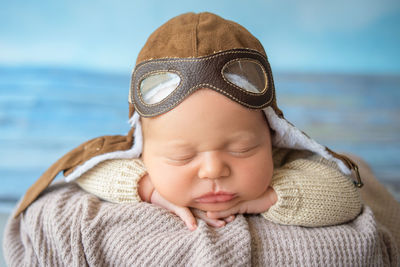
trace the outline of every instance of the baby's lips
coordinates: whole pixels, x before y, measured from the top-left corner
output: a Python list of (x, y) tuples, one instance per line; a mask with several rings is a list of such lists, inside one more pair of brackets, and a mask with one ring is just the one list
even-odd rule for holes
[(236, 197), (236, 194), (226, 193), (219, 193), (213, 194), (215, 193), (211, 193), (207, 194), (195, 199), (196, 202), (199, 203), (215, 203), (226, 202), (231, 200)]

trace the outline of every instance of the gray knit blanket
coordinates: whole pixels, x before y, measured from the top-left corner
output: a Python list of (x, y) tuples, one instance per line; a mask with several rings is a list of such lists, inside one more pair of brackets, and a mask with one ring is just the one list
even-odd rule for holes
[(50, 187), (26, 212), (16, 219), (10, 219), (6, 228), (3, 245), (5, 258), (9, 266), (201, 266), (399, 266), (400, 262), (395, 242), (385, 228), (376, 223), (370, 208), (364, 207), (363, 212), (353, 221), (344, 225), (316, 228), (277, 225), (257, 215), (238, 216), (234, 221), (219, 229), (214, 228), (201, 221), (197, 230), (190, 232), (178, 217), (164, 209), (147, 203), (129, 204), (114, 204), (102, 201), (96, 197), (83, 191), (73, 184), (57, 184)]

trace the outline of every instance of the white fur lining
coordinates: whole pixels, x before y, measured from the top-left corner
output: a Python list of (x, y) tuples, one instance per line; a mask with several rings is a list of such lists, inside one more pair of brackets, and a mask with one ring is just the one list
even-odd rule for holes
[(140, 121), (140, 116), (135, 112), (131, 119), (129, 121), (132, 126), (135, 127), (134, 134), (134, 142), (132, 148), (128, 150), (124, 151), (117, 151), (108, 153), (93, 157), (76, 168), (72, 173), (65, 177), (65, 181), (68, 182), (72, 181), (76, 179), (89, 170), (98, 164), (106, 160), (112, 159), (131, 158), (137, 158), (141, 156), (143, 143), (141, 126)]
[(275, 130), (276, 134), (272, 140), (273, 145), (276, 147), (296, 149), (304, 149), (309, 150), (318, 154), (328, 160), (334, 161), (342, 172), (347, 175), (351, 175), (351, 170), (339, 159), (335, 157), (327, 151), (325, 147), (321, 145), (314, 140), (310, 138), (303, 134), (300, 130), (289, 123), (284, 119), (278, 117), (272, 107), (266, 107), (263, 111), (265, 113), (271, 128)]

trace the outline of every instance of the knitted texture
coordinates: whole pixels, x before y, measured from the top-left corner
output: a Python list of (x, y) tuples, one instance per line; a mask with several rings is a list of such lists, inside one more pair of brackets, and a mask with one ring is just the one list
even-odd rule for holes
[[(336, 164), (308, 151), (298, 151), (287, 149), (274, 149), (273, 154), (275, 166), (271, 184), (278, 196), (278, 202), (262, 215), (267, 219), (280, 224), (299, 225), (313, 227), (340, 224), (354, 219), (361, 212), (361, 201), (359, 192), (350, 180), (338, 170)], [(103, 199), (116, 203), (139, 202), (140, 198), (137, 193), (137, 183), (145, 173), (145, 168), (141, 160), (137, 159), (125, 160), (115, 159), (101, 163), (77, 180), (78, 184), (87, 191)]]
[(353, 221), (343, 225), (313, 228), (279, 225), (268, 221), (257, 215), (238, 215), (234, 221), (221, 228), (214, 228), (199, 220), (198, 227), (194, 232), (189, 231), (181, 219), (167, 210), (145, 202), (125, 204), (116, 204), (100, 200), (96, 197), (82, 190), (75, 184), (51, 185), (25, 212), (15, 219), (11, 217), (6, 227), (3, 244), (5, 260), (10, 267), (19, 266), (157, 266), (338, 266), (399, 266), (399, 258), (394, 241), (385, 228), (380, 227), (369, 208), (365, 207), (360, 215)]
[(146, 170), (141, 160), (123, 159), (116, 160), (108, 160), (101, 163), (84, 174), (76, 180), (80, 187), (89, 192), (93, 192), (98, 197), (111, 202), (118, 203), (140, 202), (141, 200), (138, 193), (138, 183), (140, 179), (146, 172)]
[(338, 170), (335, 163), (329, 161), (317, 155), (312, 155), (305, 158), (298, 158), (284, 164), (279, 168), (275, 169), (271, 185), (277, 193), (278, 197), (277, 203), (270, 208), (267, 212), (261, 213), (265, 218), (277, 223), (283, 224), (307, 226), (311, 227), (333, 225), (343, 223), (353, 219), (361, 212), (361, 199), (358, 190), (349, 179)]

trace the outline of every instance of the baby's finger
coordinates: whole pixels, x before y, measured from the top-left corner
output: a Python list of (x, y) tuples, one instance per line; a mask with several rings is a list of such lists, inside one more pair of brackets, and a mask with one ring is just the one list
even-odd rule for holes
[(192, 209), (193, 214), (197, 217), (203, 220), (209, 225), (215, 227), (223, 227), (225, 224), (226, 226), (226, 221), (222, 220), (209, 218), (205, 212), (197, 209)]
[(207, 213), (207, 217), (213, 219), (228, 218), (230, 216), (238, 213), (238, 208), (239, 207), (235, 206), (230, 209), (221, 211), (208, 211)]
[(224, 217), (224, 221), (228, 223), (232, 222), (235, 218), (235, 215), (231, 215), (229, 216), (225, 218)]
[(181, 207), (175, 206), (172, 211), (183, 220), (189, 229), (190, 230), (192, 231), (196, 229), (197, 227), (197, 223), (195, 218), (192, 213), (189, 209), (185, 207)]
[(151, 202), (167, 209), (171, 211), (181, 218), (185, 223), (189, 229), (193, 231), (197, 228), (197, 222), (189, 208), (185, 207), (181, 207), (174, 204), (166, 200), (155, 190), (152, 195), (151, 198)]

